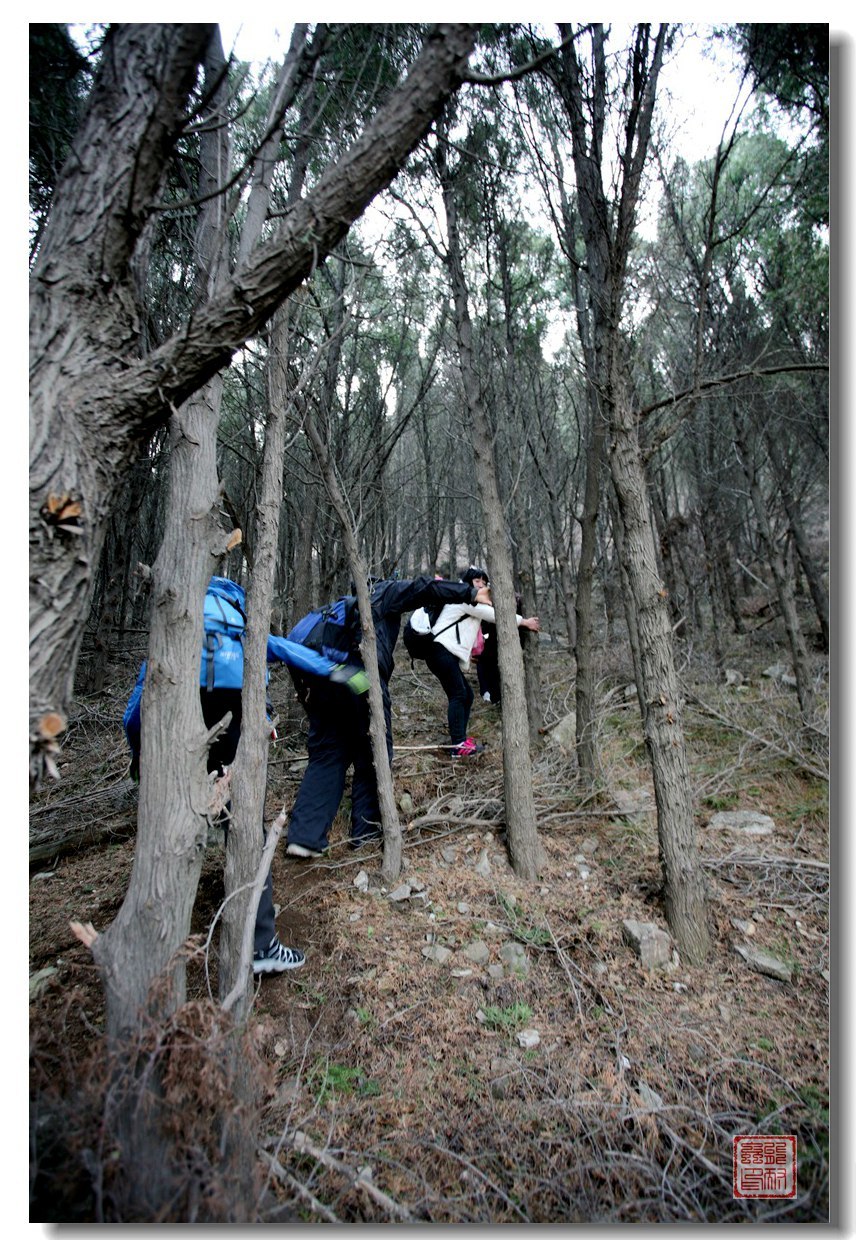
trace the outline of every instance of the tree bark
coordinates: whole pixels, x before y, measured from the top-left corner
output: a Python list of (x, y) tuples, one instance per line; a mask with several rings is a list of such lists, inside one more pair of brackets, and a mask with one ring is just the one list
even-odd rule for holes
[(513, 571), (498, 485), (492, 438), (473, 359), (472, 331), (463, 266), (454, 188), (442, 146), (438, 149), (438, 162), (448, 229), (447, 263), (453, 300), (460, 366), (465, 393), (489, 558), (495, 611), (500, 675), (502, 684), (502, 724), (505, 806), (509, 850), (513, 867), (519, 877), (530, 880), (537, 878), (542, 852), (537, 835), (522, 652), (517, 631)]
[[(614, 202), (607, 200), (603, 180), (603, 143), (607, 98), (603, 27), (592, 28), (594, 74), (585, 83), (576, 45), (570, 38), (551, 71), (568, 115), (578, 187), (578, 203), (587, 259), (587, 296), (582, 335), (592, 398), (598, 401), (609, 430), (608, 457), (623, 533), (626, 571), (636, 615), (646, 737), (654, 782), (667, 917), (673, 934), (688, 960), (700, 964), (709, 949), (703, 873), (697, 856), (691, 788), (669, 622), (659, 577), (648, 494), (635, 422), (623, 384), (621, 322), (627, 268), (643, 171), (646, 162), (656, 88), (666, 42), (666, 27), (662, 25), (652, 44), (649, 26), (640, 23), (635, 29), (627, 66), (627, 90), (621, 122), (620, 178)], [(570, 27), (560, 26), (563, 36), (571, 36)]]
[[(504, 317), (506, 365), (505, 372), (506, 403), (508, 415), (513, 419), (512, 425), (518, 426), (525, 442), (525, 417), (520, 408), (520, 382), (511, 277), (508, 251), (506, 222), (497, 215), (494, 227), (502, 285)], [(527, 505), (522, 496), (519, 484), (514, 484), (511, 505), (516, 533), (519, 562), (519, 583), (524, 605), (521, 609), (524, 615), (537, 614), (535, 563)], [(530, 740), (533, 745), (537, 742), (543, 720), (538, 638), (530, 638), (523, 647), (524, 683)]]
[(210, 740), (202, 715), (199, 693), (199, 668), (204, 594), (214, 565), (225, 549), (226, 535), (219, 528), (215, 448), (219, 393), (208, 388), (174, 415), (172, 433), (172, 493), (163, 545), (153, 568), (153, 604), (147, 675), (144, 694), (137, 846), (128, 891), (116, 919), (96, 941), (93, 951), (103, 977), (107, 1002), (107, 1035), (115, 1040), (138, 1027), (153, 980), (162, 975), (170, 977), (169, 993), (155, 998), (151, 1011), (162, 1016), (184, 1001), (184, 961), (175, 955), (189, 934), (191, 914), (205, 847), (210, 796), (207, 757)]
[(286, 432), (288, 317), (284, 309), (275, 316), (270, 332), (268, 403), (260, 495), (256, 511), (256, 547), (254, 571), (247, 595), (248, 611), (244, 650), (244, 675), (241, 736), (232, 769), (232, 811), (225, 863), (225, 902), (220, 939), (219, 994), (222, 1001), (236, 992), (239, 996), (230, 1007), (238, 1023), (243, 1022), (248, 1014), (252, 989), (253, 932), (260, 893), (252, 891), (261, 859), (268, 758), (269, 728), (266, 717), (267, 642), (272, 601), (283, 492), (283, 460)]
[[(157, 999), (158, 1014), (168, 1013), (184, 1001), (184, 964), (177, 951), (188, 935), (206, 839), (210, 795), (207, 762), (209, 735), (203, 721), (199, 692), (199, 663), (202, 640), (204, 595), (212, 572), (228, 540), (219, 527), (216, 446), (223, 382), (215, 377), (175, 414), (166, 531), (153, 571), (154, 600), (145, 691), (142, 704), (141, 769), (137, 844), (129, 889), (117, 919), (96, 942), (96, 956), (105, 982), (108, 1034), (117, 1040), (139, 1027), (153, 982), (167, 977), (169, 993)], [(225, 100), (222, 46), (215, 26), (206, 55), (206, 82), (211, 90), (207, 119), (211, 122), (200, 147), (200, 192), (221, 181), (228, 161), (227, 131), (216, 123)], [(224, 261), (222, 199), (211, 196), (200, 212), (195, 236), (199, 262), (199, 297), (204, 297), (216, 284)]]
[(774, 580), (790, 649), (803, 724), (814, 725), (815, 697), (809, 655), (799, 619), (793, 584), (787, 572), (783, 555), (774, 538), (756, 470), (753, 464), (745, 431), (740, 414), (732, 403), (731, 410), (736, 442), (762, 541)]
[(770, 459), (775, 469), (796, 552), (807, 581), (819, 622), (823, 651), (829, 652), (829, 608), (828, 595), (810, 549), (798, 503), (794, 493), (790, 473), (770, 421), (764, 420), (765, 441)]
[(702, 964), (709, 950), (705, 883), (697, 846), (691, 785), (683, 726), (684, 704), (679, 693), (667, 607), (659, 575), (648, 495), (636, 429), (629, 403), (617, 382), (611, 408), (609, 461), (624, 533), (625, 566), (637, 620), (644, 699), (643, 717), (645, 738), (651, 762), (657, 811), (660, 858), (663, 870), (666, 914), (669, 927), (684, 957), (692, 964)]
[(402, 838), (387, 747), (386, 725), (374, 627), (368, 583), (368, 571), (359, 549), (351, 512), (342, 491), (326, 445), (322, 439), (311, 413), (306, 413), (304, 427), (321, 470), (326, 490), (340, 523), (348, 560), (356, 587), (362, 634), (360, 649), (369, 684), (370, 735), (383, 829), (383, 877), (389, 882), (394, 882), (401, 872)]
[(605, 432), (604, 419), (598, 402), (589, 402), (592, 409), (589, 444), (586, 456), (586, 475), (581, 525), (581, 543), (577, 574), (577, 586), (575, 598), (575, 620), (576, 642), (574, 651), (576, 668), (575, 694), (576, 716), (576, 749), (578, 776), (582, 786), (589, 790), (594, 787), (598, 768), (598, 754), (595, 735), (596, 715), (593, 588), (597, 522), (600, 503), (601, 473)]

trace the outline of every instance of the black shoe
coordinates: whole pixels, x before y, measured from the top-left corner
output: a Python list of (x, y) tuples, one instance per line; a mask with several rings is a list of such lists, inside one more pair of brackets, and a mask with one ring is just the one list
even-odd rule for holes
[(278, 973), (302, 967), (305, 962), (305, 954), (298, 949), (284, 946), (280, 943), (278, 936), (274, 936), (265, 952), (254, 952), (253, 971), (255, 975), (266, 973)]

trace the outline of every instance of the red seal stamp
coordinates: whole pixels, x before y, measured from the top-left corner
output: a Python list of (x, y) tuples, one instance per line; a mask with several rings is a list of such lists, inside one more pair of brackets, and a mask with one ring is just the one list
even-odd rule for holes
[(733, 1137), (733, 1198), (776, 1199), (792, 1198), (796, 1197), (797, 1153), (797, 1137), (792, 1135), (746, 1135)]

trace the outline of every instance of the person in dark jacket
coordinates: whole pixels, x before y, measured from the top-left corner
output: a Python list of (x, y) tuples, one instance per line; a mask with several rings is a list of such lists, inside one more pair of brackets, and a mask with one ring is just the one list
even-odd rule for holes
[[(495, 624), (482, 621), (483, 648), (476, 661), (476, 668), (480, 695), (485, 702), (497, 706), (501, 705), (501, 683), (498, 659), (498, 648)], [(518, 631), (521, 645), (525, 643), (527, 636), (526, 627), (519, 627)], [(516, 612), (520, 612), (522, 605), (522, 597), (518, 593), (515, 597), (516, 603)]]
[[(348, 770), (353, 767), (350, 842), (355, 848), (381, 836), (381, 815), (369, 731), (368, 694), (357, 696), (337, 684), (312, 678), (305, 703), (309, 719), (308, 749), (309, 760), (290, 816), (286, 852), (292, 856), (308, 858), (322, 855), (329, 848), (329, 830), (341, 802)], [(399, 634), (402, 614), (432, 604), (488, 602), (488, 592), (466, 583), (421, 576), (410, 580), (386, 580), (376, 583), (370, 592), (384, 711), (388, 754), (392, 758), (391, 701), (388, 683), (394, 668), (393, 654)]]

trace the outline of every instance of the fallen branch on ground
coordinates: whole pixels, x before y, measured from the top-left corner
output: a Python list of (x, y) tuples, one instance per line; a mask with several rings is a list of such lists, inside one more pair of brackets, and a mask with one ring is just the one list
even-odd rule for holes
[(691, 691), (687, 686), (683, 685), (683, 690), (688, 700), (692, 702), (704, 712), (730, 729), (748, 737), (757, 744), (772, 751), (794, 763), (798, 768), (815, 777), (828, 782), (829, 776), (828, 772), (816, 766), (807, 760), (805, 756), (795, 749), (786, 749), (765, 737), (737, 723), (704, 701)]
[(260, 1152), (274, 1174), (283, 1181), (295, 1192), (306, 1201), (313, 1212), (319, 1214), (328, 1222), (338, 1224), (342, 1222), (333, 1212), (321, 1202), (302, 1184), (284, 1168), (274, 1156), (263, 1150)]
[(367, 1168), (356, 1170), (327, 1152), (315, 1146), (305, 1134), (298, 1130), (288, 1138), (292, 1147), (296, 1152), (309, 1155), (324, 1166), (341, 1174), (350, 1181), (353, 1187), (361, 1189), (388, 1214), (402, 1222), (411, 1223), (416, 1222), (409, 1210), (387, 1195), (367, 1178), (370, 1172)]
[(817, 860), (807, 859), (772, 857), (748, 857), (741, 854), (733, 854), (723, 858), (704, 860), (703, 865), (710, 868), (715, 868), (722, 865), (731, 864), (754, 866), (791, 866), (829, 870), (829, 863)]

